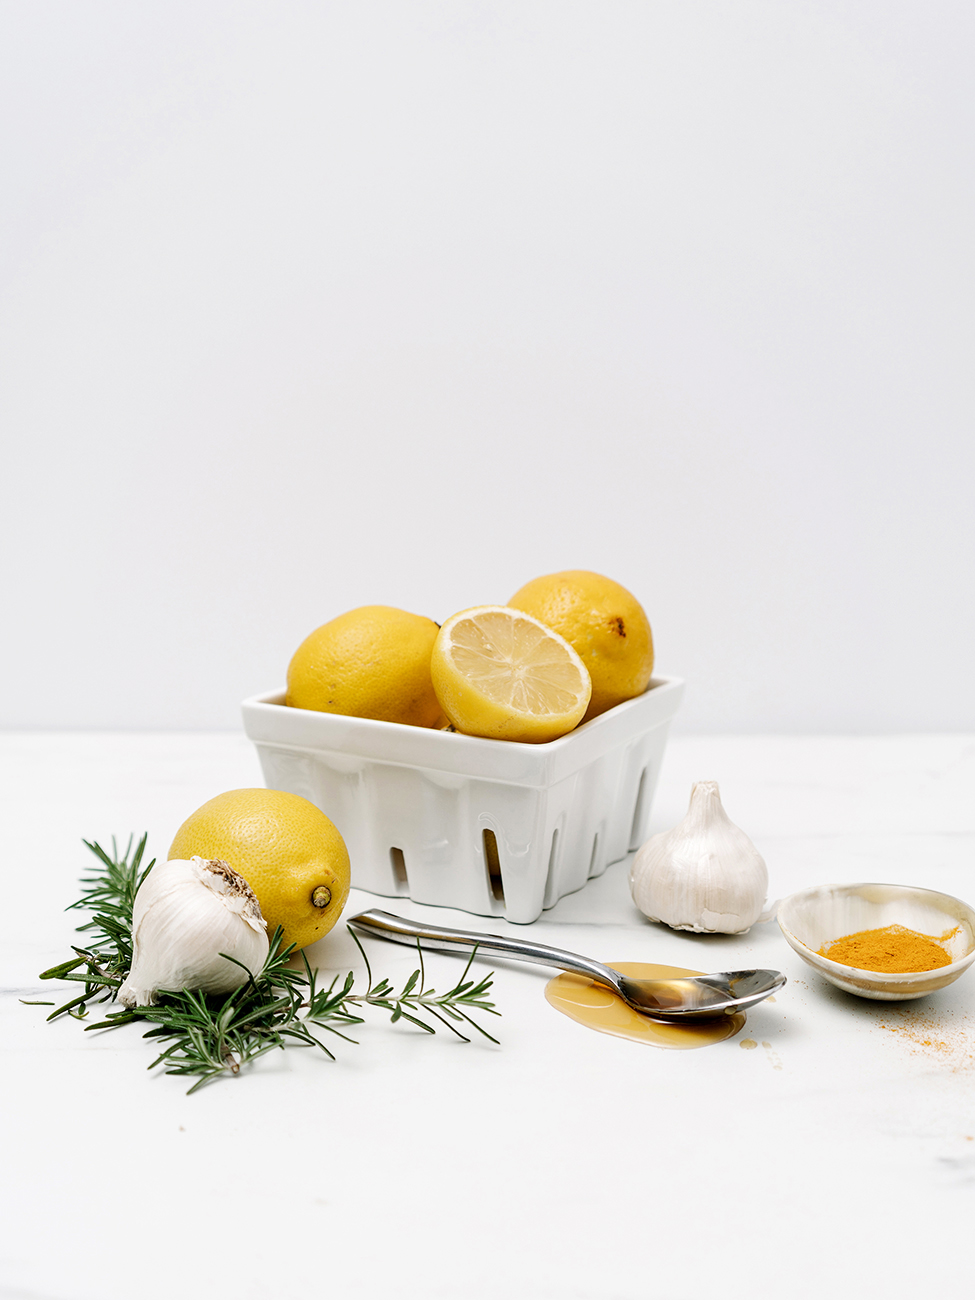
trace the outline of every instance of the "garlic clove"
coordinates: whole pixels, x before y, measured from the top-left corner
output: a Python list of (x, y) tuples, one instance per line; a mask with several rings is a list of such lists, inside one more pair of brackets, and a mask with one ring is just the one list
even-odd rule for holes
[(651, 837), (635, 855), (630, 874), (631, 893), (638, 908), (651, 920), (660, 921), (673, 928), (702, 933), (742, 933), (760, 919), (769, 881), (766, 864), (746, 834), (729, 819), (721, 802), (717, 782), (709, 781), (693, 785), (688, 811), (683, 821), (671, 830)]
[(119, 990), (118, 999), (124, 1006), (154, 1005), (160, 992), (193, 989), (216, 994), (233, 991), (261, 969), (269, 951), (265, 922), (256, 897), (244, 879), (225, 862), (195, 857), (189, 860), (171, 860), (154, 866), (136, 895), (133, 911), (133, 966)]

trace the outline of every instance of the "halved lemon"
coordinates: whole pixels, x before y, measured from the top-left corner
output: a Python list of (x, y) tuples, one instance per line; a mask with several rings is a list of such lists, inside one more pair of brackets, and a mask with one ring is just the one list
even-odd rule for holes
[(588, 669), (568, 641), (531, 615), (503, 606), (482, 606), (457, 613), (443, 624), (434, 644), (431, 662), (432, 682), (443, 712), (461, 733), (496, 739), (538, 743), (553, 740), (573, 729), (584, 716), (592, 690)]

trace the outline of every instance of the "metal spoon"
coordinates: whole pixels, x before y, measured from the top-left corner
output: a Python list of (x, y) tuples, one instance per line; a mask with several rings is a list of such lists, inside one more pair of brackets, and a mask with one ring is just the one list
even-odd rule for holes
[(651, 1018), (675, 1022), (712, 1020), (747, 1009), (785, 985), (786, 977), (776, 970), (746, 970), (682, 978), (650, 980), (628, 977), (592, 959), (542, 944), (490, 934), (427, 925), (401, 918), (377, 908), (352, 917), (347, 923), (363, 933), (413, 946), (418, 938), (429, 949), (444, 951), (476, 947), (480, 953), (492, 953), (553, 966), (591, 979), (614, 990), (631, 1008)]

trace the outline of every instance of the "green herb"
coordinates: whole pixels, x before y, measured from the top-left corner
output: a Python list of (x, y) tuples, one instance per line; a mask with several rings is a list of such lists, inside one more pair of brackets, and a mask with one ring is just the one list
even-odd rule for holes
[(135, 894), (155, 863), (155, 858), (143, 869), (142, 864), (147, 838), (144, 833), (133, 851), (133, 836), (130, 836), (125, 853), (120, 858), (114, 836), (111, 856), (97, 843), (83, 842), (102, 864), (102, 869), (80, 879), (85, 893), (66, 910), (87, 910), (93, 913), (92, 918), (78, 928), (79, 933), (91, 932), (93, 942), (86, 948), (72, 946), (76, 957), (40, 973), (41, 980), (60, 979), (83, 983), (86, 987), (83, 994), (59, 1007), (47, 1017), (51, 1021), (66, 1012), (83, 1019), (89, 1002), (100, 1002), (112, 999), (129, 971), (132, 961), (131, 925)]
[[(272, 938), (264, 968), (227, 996), (215, 997), (191, 990), (162, 994), (159, 1005), (116, 1011), (86, 1029), (104, 1030), (144, 1020), (153, 1024), (144, 1037), (169, 1042), (148, 1068), (163, 1066), (168, 1074), (200, 1076), (189, 1092), (222, 1075), (239, 1073), (241, 1066), (273, 1049), (292, 1045), (316, 1047), (335, 1059), (315, 1029), (355, 1043), (339, 1028), (364, 1023), (357, 1011), (368, 1006), (389, 1011), (392, 1024), (403, 1019), (431, 1034), (437, 1030), (431, 1018), (468, 1043), (462, 1027), (469, 1026), (494, 1043), (498, 1041), (471, 1017), (472, 1012), (498, 1014), (486, 996), (493, 982), (490, 976), (478, 981), (467, 979), (476, 949), (456, 984), (442, 995), (426, 987), (422, 948), (417, 944), (420, 965), (397, 993), (387, 979), (375, 980), (367, 957), (357, 936), (349, 929), (366, 963), (367, 991), (356, 993), (354, 973), (334, 977), (328, 987), (319, 987), (317, 975), (301, 952), (302, 970), (293, 965), (294, 944), (284, 948), (280, 927)], [(113, 1000), (132, 963), (131, 921), (135, 894), (154, 863), (142, 868), (146, 835), (133, 850), (132, 836), (121, 858), (113, 838), (111, 856), (96, 843), (84, 842), (102, 864), (102, 870), (82, 880), (87, 892), (71, 907), (90, 910), (94, 916), (78, 930), (92, 933), (93, 941), (88, 948), (74, 947), (75, 957), (42, 973), (41, 978), (83, 982), (85, 991), (47, 1016), (50, 1021), (66, 1013), (80, 1019), (87, 1015), (87, 1004)]]

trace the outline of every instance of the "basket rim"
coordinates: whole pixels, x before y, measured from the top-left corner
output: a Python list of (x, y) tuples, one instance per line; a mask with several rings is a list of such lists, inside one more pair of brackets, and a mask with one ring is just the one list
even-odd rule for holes
[(283, 704), (284, 688), (250, 696), (241, 703), (245, 733), (256, 744), (275, 748), (364, 759), (531, 785), (548, 785), (605, 753), (669, 722), (678, 709), (685, 682), (679, 677), (655, 675), (644, 693), (609, 710), (556, 740), (537, 744), (481, 738), (383, 721), (293, 708)]

